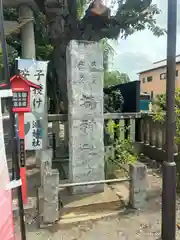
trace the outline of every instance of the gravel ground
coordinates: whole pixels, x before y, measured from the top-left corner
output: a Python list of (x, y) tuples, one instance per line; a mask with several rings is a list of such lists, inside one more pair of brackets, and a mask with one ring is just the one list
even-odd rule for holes
[[(112, 218), (108, 218), (97, 221), (92, 221), (77, 225), (72, 227), (60, 229), (56, 228), (47, 230), (38, 230), (31, 226), (28, 227), (27, 240), (89, 240), (110, 240), (108, 239), (117, 240), (145, 240), (143, 239), (149, 240), (160, 239), (161, 220), (160, 205), (160, 199), (157, 199), (149, 202), (148, 207), (146, 210), (139, 212), (126, 212), (118, 216)], [(180, 231), (177, 227), (177, 240), (180, 239)], [(180, 216), (180, 206), (176, 213)]]
[[(27, 219), (27, 240), (92, 240), (110, 240), (108, 239), (117, 240), (152, 240), (160, 238), (161, 224), (161, 196), (157, 196), (149, 200), (145, 209), (140, 211), (134, 211), (126, 210), (119, 215), (114, 217), (102, 219), (98, 221), (91, 221), (84, 223), (76, 224), (78, 225), (60, 229), (60, 226), (54, 226), (53, 228), (41, 230), (36, 228), (34, 219), (36, 215), (31, 213), (31, 217)], [(161, 184), (161, 179), (151, 170), (149, 174), (149, 179), (152, 189), (155, 186), (160, 188)], [(177, 223), (180, 224), (180, 197), (177, 200)], [(180, 240), (180, 229), (177, 228), (177, 240)], [(19, 224), (20, 223), (16, 222), (16, 227), (17, 233), (19, 230)]]

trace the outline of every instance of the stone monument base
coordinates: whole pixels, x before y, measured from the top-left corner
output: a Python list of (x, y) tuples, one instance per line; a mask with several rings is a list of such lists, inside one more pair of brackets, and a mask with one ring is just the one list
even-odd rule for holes
[(82, 186), (72, 187), (70, 190), (71, 194), (76, 195), (88, 194), (93, 193), (99, 193), (104, 192), (104, 184), (98, 184), (96, 185)]

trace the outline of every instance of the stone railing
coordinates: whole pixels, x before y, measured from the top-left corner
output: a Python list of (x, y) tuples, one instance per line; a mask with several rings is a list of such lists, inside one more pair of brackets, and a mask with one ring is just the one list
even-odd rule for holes
[[(104, 118), (105, 128), (108, 121), (108, 120), (112, 120), (116, 123), (118, 127), (116, 127), (115, 131), (115, 135), (119, 137), (122, 141), (126, 138), (130, 137), (132, 141), (135, 141), (136, 125), (136, 119), (140, 119), (141, 117), (141, 113), (106, 113), (105, 115), (104, 113)], [(68, 134), (67, 127), (67, 122), (68, 120), (67, 115), (63, 114), (53, 114), (48, 116), (48, 122), (52, 122), (52, 137), (51, 144), (56, 141), (56, 147), (61, 145), (59, 143), (63, 141), (64, 148), (65, 147), (67, 146), (68, 137), (67, 134)], [(104, 144), (107, 145), (106, 143)], [(106, 138), (105, 141), (106, 142)]]
[[(41, 172), (40, 182), (40, 187), (37, 192), (37, 209), (39, 217), (39, 226), (44, 228), (51, 225), (61, 219), (61, 215), (63, 206), (63, 199), (61, 195), (62, 191), (68, 188), (68, 194), (73, 187), (78, 187), (94, 185), (111, 184), (129, 183), (129, 198), (126, 204), (130, 207), (134, 209), (140, 209), (146, 207), (147, 197), (147, 189), (148, 185), (147, 176), (147, 168), (144, 164), (139, 162), (135, 163), (129, 165), (128, 177), (102, 180), (94, 181), (93, 180), (89, 181), (78, 182), (62, 181), (59, 176), (57, 169), (52, 169), (52, 149), (48, 149), (43, 151), (42, 160), (40, 166)], [(80, 195), (83, 197), (88, 195)], [(121, 198), (118, 200), (121, 201)]]
[[(161, 161), (165, 160), (166, 156), (165, 150), (166, 144), (166, 134), (165, 123), (161, 123), (153, 120), (153, 115), (151, 114), (142, 114), (141, 118), (137, 126), (136, 133), (136, 144), (137, 150), (145, 155), (151, 159), (154, 160), (161, 162)], [(177, 158), (178, 154), (178, 147), (175, 143), (174, 149), (175, 159)]]
[[(115, 137), (123, 140), (129, 138), (135, 143), (136, 148), (139, 153), (142, 153), (148, 157), (153, 160), (159, 161), (163, 161), (166, 157), (165, 150), (165, 125), (153, 121), (152, 114), (134, 113), (105, 113), (104, 116), (104, 124), (105, 128), (108, 120), (114, 120), (114, 121), (118, 127), (115, 128)], [(55, 168), (61, 168), (62, 173), (64, 177), (68, 175), (67, 170), (68, 172), (68, 119), (67, 115), (63, 114), (53, 114), (48, 116), (49, 126), (49, 146), (53, 148), (53, 164)], [(104, 131), (104, 140), (106, 156), (114, 154), (113, 145), (108, 142), (109, 137), (106, 131)], [(3, 125), (4, 123), (5, 140), (8, 152), (9, 152), (11, 146), (8, 146), (8, 142), (9, 120), (8, 116), (4, 116)], [(177, 158), (178, 147), (175, 145), (175, 158)]]
[[(49, 120), (52, 130), (49, 136), (50, 140), (49, 144), (53, 146), (53, 152), (52, 157), (49, 158), (50, 154), (44, 154), (41, 163), (41, 187), (38, 192), (38, 210), (41, 217), (40, 227), (41, 226), (52, 223), (56, 221), (61, 217), (58, 213), (57, 209), (61, 210), (61, 206), (57, 204), (57, 201), (52, 201), (52, 199), (61, 199), (60, 190), (67, 188), (69, 193), (73, 187), (80, 187), (92, 185), (113, 184), (117, 183), (119, 184), (128, 182), (129, 190), (129, 197), (128, 202), (130, 207), (137, 209), (145, 207), (147, 199), (147, 167), (142, 163), (138, 162), (124, 167), (129, 175), (122, 178), (106, 179), (101, 179), (97, 181), (89, 180), (75, 182), (71, 182), (68, 176), (68, 164), (69, 166), (68, 147), (67, 145), (68, 141), (67, 121), (68, 123), (67, 115), (49, 115)], [(113, 120), (116, 124), (114, 137), (123, 140), (129, 138), (134, 142), (136, 138), (136, 123), (141, 117), (140, 113), (123, 114), (121, 113), (116, 113), (112, 114), (104, 114), (104, 125), (106, 130), (106, 124), (108, 120)], [(105, 151), (113, 152), (113, 144), (109, 146), (105, 143)], [(64, 174), (64, 179), (62, 178), (62, 174)], [(105, 140), (109, 137), (106, 135)], [(43, 153), (48, 152), (48, 149)], [(57, 183), (59, 180), (59, 186)]]
[[(166, 156), (165, 149), (165, 124), (160, 123), (153, 120), (153, 115), (149, 113), (105, 113), (104, 116), (104, 123), (105, 127), (108, 120), (114, 120), (118, 126), (115, 130), (115, 136), (123, 140), (129, 138), (135, 143), (136, 148), (137, 152), (142, 153), (146, 156), (153, 160), (160, 161), (160, 162), (164, 160)], [(55, 151), (57, 151), (57, 155), (59, 154), (60, 150), (58, 150), (58, 145), (62, 153), (62, 149), (67, 149), (68, 142), (67, 131), (63, 131), (64, 128), (63, 125), (67, 124), (67, 115), (49, 115), (49, 123), (50, 121), (56, 130), (59, 121), (60, 123), (60, 133), (61, 131), (60, 137), (57, 136), (58, 131), (55, 131), (54, 138), (54, 144), (56, 141), (56, 148), (54, 147)], [(109, 154), (114, 154), (112, 145), (108, 143), (108, 137), (105, 132), (104, 140), (106, 153), (109, 152)], [(175, 143), (174, 150), (176, 160), (178, 156), (178, 147)], [(68, 161), (66, 153), (64, 161)], [(51, 142), (52, 145), (52, 139)]]
[[(54, 114), (48, 116), (48, 121), (52, 123), (52, 130), (49, 136), (50, 142), (49, 140), (50, 145), (53, 149), (53, 168), (58, 168), (60, 172), (61, 178), (67, 179), (68, 173), (68, 165), (69, 161), (68, 156), (68, 136), (67, 115), (59, 114)], [(107, 157), (112, 156), (113, 158), (114, 153), (114, 149), (113, 144), (109, 143), (109, 136), (106, 130), (108, 120), (112, 120), (116, 123), (116, 127), (114, 129), (114, 138), (118, 138), (122, 140), (130, 138), (134, 143), (136, 138), (136, 124), (138, 120), (141, 116), (141, 113), (105, 113), (104, 116), (104, 134), (105, 156)]]

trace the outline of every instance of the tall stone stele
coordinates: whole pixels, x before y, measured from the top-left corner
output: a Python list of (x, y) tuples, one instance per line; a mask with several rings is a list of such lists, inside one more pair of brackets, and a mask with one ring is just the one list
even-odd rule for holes
[[(69, 127), (69, 180), (74, 183), (81, 182), (104, 180), (104, 154), (103, 131), (103, 126), (104, 122), (103, 115), (103, 64), (103, 53), (100, 44), (96, 42), (78, 41), (72, 40), (67, 49), (67, 66), (68, 88), (69, 116), (68, 115)], [(95, 185), (73, 187), (72, 191), (73, 194), (78, 194), (100, 192), (104, 190), (104, 184), (100, 185)]]

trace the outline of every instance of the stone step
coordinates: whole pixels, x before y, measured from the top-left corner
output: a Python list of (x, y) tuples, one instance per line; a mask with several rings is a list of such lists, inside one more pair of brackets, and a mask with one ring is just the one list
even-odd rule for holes
[(89, 221), (94, 221), (99, 220), (105, 218), (113, 217), (115, 216), (119, 216), (120, 214), (124, 214), (126, 211), (126, 209), (123, 209), (123, 208), (119, 210), (109, 210), (111, 211), (106, 210), (102, 212), (80, 213), (73, 213), (73, 212), (69, 214), (65, 214), (63, 215), (58, 223), (58, 225), (61, 229), (64, 227), (69, 227), (81, 223)]
[(66, 215), (72, 213), (72, 212), (78, 214), (97, 212), (110, 211), (115, 211), (124, 208), (125, 206), (124, 202), (120, 199), (116, 201), (115, 201), (100, 203), (94, 203), (86, 205), (84, 205), (76, 207), (63, 207), (60, 211), (60, 216)]
[[(94, 194), (74, 195), (68, 195), (68, 193), (67, 189), (61, 189), (60, 191), (61, 207), (59, 213), (59, 218), (60, 220), (55, 224), (66, 225), (71, 224), (83, 221), (87, 221), (91, 219), (96, 219), (100, 218), (104, 216), (109, 216), (115, 214), (121, 210), (124, 211), (125, 207), (126, 208), (123, 196), (124, 192), (124, 190), (123, 189), (122, 196), (117, 196), (116, 192), (112, 190), (109, 186), (105, 185), (104, 192)], [(45, 224), (39, 219), (40, 220), (38, 225), (42, 228), (44, 228), (52, 226), (54, 224)], [(125, 190), (128, 191), (128, 189)]]
[[(112, 193), (111, 198), (109, 195), (109, 199), (106, 199), (106, 193), (100, 193), (96, 194), (92, 194), (80, 196), (69, 196), (67, 203), (63, 197), (62, 201), (64, 204), (60, 211), (60, 215), (63, 216), (72, 213), (83, 213), (109, 211), (113, 211), (117, 210), (122, 209), (125, 207), (125, 202), (123, 198), (120, 198), (113, 194)], [(24, 205), (24, 209), (27, 210), (36, 209), (37, 207), (37, 198), (35, 197), (28, 197), (28, 204)], [(18, 199), (16, 198), (14, 199), (13, 200), (13, 211), (17, 211), (18, 209)], [(76, 201), (72, 202), (71, 201), (71, 200), (76, 198)], [(88, 203), (92, 200), (91, 204)], [(97, 196), (97, 195), (99, 195), (99, 200)]]
[(125, 207), (125, 197), (129, 194), (125, 194), (125, 190), (128, 192), (130, 190), (122, 188), (121, 196), (117, 195), (116, 191), (115, 191), (109, 186), (105, 184), (104, 187), (104, 192), (91, 194), (77, 195), (68, 195), (68, 190), (62, 189), (60, 191), (60, 195), (63, 206), (63, 207), (60, 212), (61, 216), (65, 214), (70, 214), (71, 212), (76, 213), (100, 212), (105, 211), (115, 211), (121, 209)]

